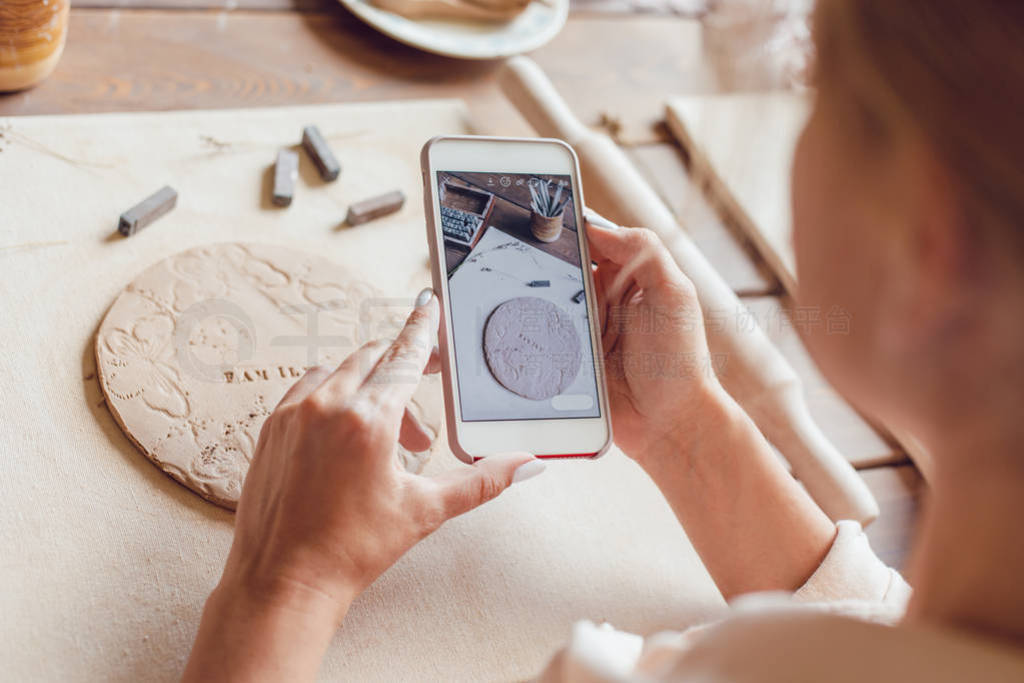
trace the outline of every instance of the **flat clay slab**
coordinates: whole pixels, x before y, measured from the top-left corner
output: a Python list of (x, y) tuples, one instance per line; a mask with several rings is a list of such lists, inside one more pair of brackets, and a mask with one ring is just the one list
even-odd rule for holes
[(563, 392), (578, 375), (582, 360), (579, 336), (569, 315), (555, 304), (537, 297), (520, 297), (505, 302), (496, 307), (489, 317), (484, 332), (484, 355), (492, 374), (501, 385), (524, 398), (535, 400), (549, 399)]
[[(394, 336), (412, 303), (385, 297), (370, 284), (347, 277), (340, 267), (320, 257), (276, 246), (230, 243), (195, 248), (165, 259), (146, 270), (122, 291), (109, 310), (98, 331), (95, 346), (99, 379), (108, 407), (126, 434), (154, 464), (205, 499), (234, 510), (263, 422), (286, 391), (311, 365), (336, 364), (369, 339)], [(408, 409), (437, 435), (441, 420), (441, 396), (436, 382), (422, 382)], [(430, 453), (410, 453), (399, 446), (396, 456), (407, 470), (420, 472)]]
[(809, 113), (809, 100), (804, 94), (784, 93), (738, 93), (671, 98), (666, 106), (666, 120), (669, 129), (691, 158), (691, 171), (697, 181), (708, 185), (715, 201), (719, 202), (751, 241), (790, 294), (795, 293), (796, 277), (792, 240), (790, 197), (790, 175), (794, 149)]

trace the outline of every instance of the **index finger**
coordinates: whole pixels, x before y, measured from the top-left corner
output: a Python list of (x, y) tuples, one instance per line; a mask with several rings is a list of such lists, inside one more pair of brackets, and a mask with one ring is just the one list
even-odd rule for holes
[(426, 288), (418, 296), (414, 308), (401, 331), (366, 378), (360, 390), (367, 398), (391, 408), (402, 409), (412, 396), (432, 355), (439, 322), (439, 303), (432, 289)]

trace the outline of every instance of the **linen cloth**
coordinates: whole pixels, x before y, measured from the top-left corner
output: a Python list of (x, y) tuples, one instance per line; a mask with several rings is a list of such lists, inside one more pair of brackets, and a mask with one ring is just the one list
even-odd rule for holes
[[(408, 311), (417, 292), (429, 281), (417, 152), (432, 135), (470, 132), (461, 102), (407, 102), (212, 112), (184, 112), (0, 119), (0, 366), (5, 415), (0, 434), (0, 680), (131, 681), (175, 680), (183, 670), (206, 598), (217, 582), (231, 541), (233, 515), (204, 501), (166, 476), (133, 447), (104, 406), (95, 375), (93, 346), (96, 327), (119, 291), (149, 265), (180, 251), (205, 243), (242, 240), (313, 251), (370, 280)], [(485, 507), (449, 524), (416, 548), (357, 600), (327, 653), (321, 679), (356, 681), (511, 680), (532, 677), (557, 650), (576, 619), (608, 620), (632, 631), (650, 633), (710, 619), (726, 606), (653, 482), (627, 458), (614, 451), (598, 461), (552, 463), (544, 476), (518, 485)], [(308, 158), (302, 157), (296, 199), (288, 210), (271, 207), (267, 180), (278, 148), (298, 144), (302, 126), (317, 123), (345, 169), (337, 183), (323, 184)], [(114, 234), (119, 213), (167, 183), (179, 190), (178, 206), (130, 239)], [(339, 228), (349, 203), (398, 187), (409, 197), (401, 213), (357, 228)], [(430, 472), (463, 465), (444, 450), (428, 466)]]
[(735, 615), (716, 623), (691, 627), (685, 631), (660, 633), (648, 638), (585, 621), (575, 624), (568, 645), (555, 656), (538, 678), (536, 683), (608, 683), (625, 681), (697, 683), (766, 683), (895, 681), (929, 683), (977, 680), (994, 683), (1024, 680), (1024, 652), (962, 633), (915, 626), (895, 626), (903, 615), (912, 590), (900, 574), (876, 558), (858, 522), (840, 521), (832, 548), (809, 580), (794, 593), (758, 593), (740, 597), (731, 604)]

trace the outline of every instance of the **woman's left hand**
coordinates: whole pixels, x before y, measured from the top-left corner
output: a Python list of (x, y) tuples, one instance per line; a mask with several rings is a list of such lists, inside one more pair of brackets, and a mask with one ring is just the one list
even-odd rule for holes
[(437, 299), (426, 289), (395, 342), (372, 342), (352, 354), (337, 369), (313, 368), (288, 391), (263, 427), (237, 510), (235, 539), (220, 583), (208, 602), (185, 678), (282, 675), (292, 679), (314, 675), (322, 652), (353, 599), (411, 547), (446, 521), (497, 496), (514, 481), (518, 467), (520, 479), (543, 468), (528, 453), (489, 457), (472, 467), (462, 467), (436, 477), (417, 476), (401, 469), (394, 455), (399, 436), (422, 444), (422, 438), (402, 417), (430, 357), (439, 317)]

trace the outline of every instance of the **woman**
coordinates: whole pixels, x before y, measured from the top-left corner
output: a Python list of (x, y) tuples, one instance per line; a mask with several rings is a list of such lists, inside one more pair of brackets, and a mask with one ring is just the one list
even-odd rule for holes
[[(822, 0), (815, 16), (818, 85), (814, 110), (796, 152), (793, 203), (801, 305), (850, 311), (851, 334), (810, 336), (806, 343), (835, 385), (857, 404), (920, 438), (936, 460), (932, 492), (913, 563), (914, 592), (872, 554), (855, 522), (831, 523), (781, 467), (757, 429), (711, 375), (685, 381), (634, 374), (622, 359), (639, 352), (708, 353), (693, 288), (650, 232), (589, 229), (601, 305), (689, 311), (688, 320), (656, 336), (607, 326), (605, 334), (613, 424), (618, 445), (650, 474), (668, 500), (726, 598), (759, 591), (785, 591), (789, 597), (759, 600), (761, 607), (699, 631), (659, 636), (640, 652), (626, 634), (577, 628), (576, 642), (551, 660), (542, 681), (665, 679), (688, 681), (1024, 680), (1024, 547), (1017, 526), (1024, 517), (1024, 363), (1024, 227), (1024, 4), (1002, 0)], [(310, 679), (353, 598), (415, 543), (450, 518), (475, 507), (544, 467), (527, 454), (508, 454), (433, 480), (400, 472), (390, 460), (397, 437), (414, 444), (425, 437), (401, 416), (413, 387), (385, 380), (398, 366), (427, 368), (438, 315), (438, 301), (426, 290), (397, 341), (367, 345), (334, 370), (314, 368), (291, 389), (264, 427), (238, 510), (235, 540), (222, 580), (208, 601), (185, 678)], [(588, 658), (589, 638), (617, 657)]]

